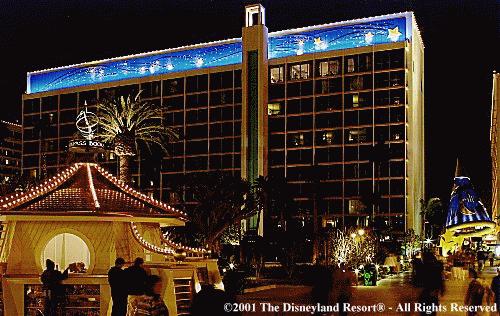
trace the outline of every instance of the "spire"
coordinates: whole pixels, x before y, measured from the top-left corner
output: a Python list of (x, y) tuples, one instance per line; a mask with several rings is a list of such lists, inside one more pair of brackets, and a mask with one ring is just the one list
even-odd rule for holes
[(465, 177), (463, 176), (468, 176), (460, 160), (461, 159), (457, 157), (456, 167), (455, 172), (455, 177), (461, 177), (459, 176)]

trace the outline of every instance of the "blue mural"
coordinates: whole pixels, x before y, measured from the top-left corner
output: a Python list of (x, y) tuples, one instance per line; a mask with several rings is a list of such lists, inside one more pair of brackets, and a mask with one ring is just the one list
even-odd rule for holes
[(75, 67), (45, 72), (28, 74), (28, 86), (27, 93), (33, 93), (89, 85), (144, 77), (161, 74), (176, 72), (181, 72), (194, 69), (236, 64), (241, 63), (242, 57), (242, 46), (241, 41), (236, 41), (238, 42), (204, 47), (167, 53), (133, 57), (121, 60), (113, 60), (89, 66)]
[(491, 222), (491, 219), (486, 209), (472, 185), (470, 178), (465, 176), (455, 176), (454, 181), (454, 185), (452, 190), (446, 222), (446, 228), (467, 223), (484, 222)]
[[(242, 47), (241, 38), (234, 41), (191, 49), (147, 55), (141, 55), (124, 59), (104, 61), (100, 63), (29, 73), (28, 80), (27, 93), (34, 93), (103, 83), (169, 73), (181, 72), (195, 69), (237, 64), (242, 63)], [(342, 49), (353, 48), (393, 42), (403, 41), (412, 34), (406, 29), (406, 17), (371, 21), (355, 24), (334, 26), (320, 29), (286, 32), (275, 32), (269, 34), (268, 55), (270, 59)]]
[(269, 33), (268, 52), (268, 58), (277, 58), (335, 50), (353, 48), (402, 41), (407, 38), (405, 18), (395, 18), (393, 19), (381, 20), (364, 23), (341, 26), (304, 32), (293, 33), (274, 37), (273, 33)]

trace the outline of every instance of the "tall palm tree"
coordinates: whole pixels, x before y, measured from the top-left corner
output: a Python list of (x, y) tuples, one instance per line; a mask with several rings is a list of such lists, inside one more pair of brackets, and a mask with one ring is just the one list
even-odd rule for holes
[(53, 113), (48, 115), (44, 115), (38, 118), (35, 122), (33, 131), (34, 135), (38, 138), (39, 148), (39, 179), (45, 179), (47, 176), (47, 163), (46, 159), (47, 155), (46, 153), (48, 149), (47, 134), (53, 122)]
[(179, 137), (175, 130), (167, 126), (162, 114), (162, 110), (159, 106), (147, 101), (140, 100), (141, 90), (133, 99), (130, 95), (125, 99), (123, 96), (119, 98), (107, 98), (100, 100), (98, 105), (99, 121), (99, 136), (101, 141), (112, 144), (115, 152), (119, 159), (119, 179), (127, 183), (131, 182), (131, 173), (130, 166), (133, 158), (137, 153), (137, 142), (145, 144), (149, 149), (151, 145), (157, 145), (166, 152), (167, 151), (166, 144), (171, 140)]

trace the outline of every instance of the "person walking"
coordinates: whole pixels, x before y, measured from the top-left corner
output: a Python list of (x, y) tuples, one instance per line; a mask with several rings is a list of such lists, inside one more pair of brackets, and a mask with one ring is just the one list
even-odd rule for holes
[(124, 274), (127, 285), (127, 316), (135, 315), (132, 307), (136, 305), (135, 301), (141, 296), (145, 294), (147, 280), (148, 276), (146, 272), (143, 267), (145, 261), (139, 257), (134, 260), (133, 265), (124, 270)]
[[(324, 261), (318, 260), (313, 268), (313, 276), (312, 285), (313, 285), (311, 293), (313, 302), (317, 304), (324, 305), (329, 305), (330, 297), (331, 292), (332, 288), (333, 277), (332, 272), (326, 265)], [(316, 315), (320, 315), (322, 313), (316, 312)]]
[(490, 265), (490, 267), (493, 267), (494, 265), (494, 261), (495, 255), (493, 251), (492, 251), (488, 253), (488, 257)]
[(108, 272), (108, 280), (111, 290), (112, 302), (112, 311), (111, 316), (126, 316), (127, 308), (127, 290), (125, 280), (125, 272), (123, 269), (125, 263), (124, 259), (119, 257), (115, 260), (115, 264)]
[(144, 295), (139, 296), (134, 300), (132, 302), (131, 308), (128, 312), (128, 316), (168, 316), (169, 314), (168, 310), (161, 296), (162, 288), (162, 282), (160, 277), (156, 275), (152, 275), (147, 277)]
[(41, 276), (41, 281), (43, 285), (43, 289), (45, 298), (44, 303), (44, 315), (57, 315), (57, 310), (64, 297), (64, 288), (61, 283), (61, 281), (68, 278), (68, 268), (62, 273), (55, 269), (55, 264), (52, 260), (48, 259), (46, 261), (46, 270), (44, 270)]
[(484, 263), (484, 252), (482, 251), (478, 251), (476, 256), (477, 258), (478, 266), (478, 270), (480, 273), (483, 269)]
[(334, 292), (335, 302), (338, 303), (340, 308), (339, 313), (340, 316), (343, 316), (348, 314), (347, 310), (344, 308), (346, 303), (349, 303), (352, 297), (352, 286), (354, 282), (355, 276), (347, 268), (345, 263), (341, 263), (338, 269), (335, 270), (333, 274), (333, 288)]
[[(471, 271), (472, 279), (468, 287), (465, 298), (464, 303), (467, 306), (473, 306), (477, 307), (482, 305), (483, 298), (485, 293), (485, 288), (480, 280), (479, 280), (477, 272), (473, 270)], [(472, 309), (467, 312), (467, 316), (474, 316), (478, 314)]]
[[(443, 271), (444, 271), (442, 263), (438, 261), (433, 253), (429, 252), (424, 252), (422, 255), (422, 264), (419, 275), (416, 276), (420, 281), (422, 291), (419, 298), (419, 302), (429, 306), (439, 306), (439, 295), (443, 295), (445, 289), (444, 284)], [(436, 315), (436, 311), (429, 314), (426, 312), (422, 312), (421, 315)]]
[(492, 280), (491, 287), (492, 293), (493, 291), (495, 301), (497, 308), (500, 308), (500, 268), (497, 268), (497, 274)]

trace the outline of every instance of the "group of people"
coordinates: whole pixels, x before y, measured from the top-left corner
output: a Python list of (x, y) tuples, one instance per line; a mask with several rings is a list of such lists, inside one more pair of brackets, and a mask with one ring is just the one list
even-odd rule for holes
[(149, 275), (144, 268), (144, 260), (141, 258), (136, 258), (133, 265), (123, 270), (126, 261), (122, 258), (115, 259), (115, 266), (110, 269), (108, 273), (108, 279), (111, 289), (112, 303), (112, 316), (144, 316), (148, 315), (155, 316), (168, 316), (168, 310), (161, 296), (162, 285), (161, 278), (155, 275)]
[[(125, 259), (117, 258), (114, 265), (108, 272), (108, 281), (111, 289), (112, 305), (112, 316), (169, 316), (168, 309), (162, 297), (162, 279), (156, 275), (149, 275), (144, 267), (144, 259), (136, 258), (132, 266), (125, 268)], [(44, 306), (44, 315), (49, 316), (57, 315), (63, 301), (65, 293), (62, 281), (68, 278), (69, 268), (62, 272), (57, 269), (55, 263), (47, 258), (46, 265), (46, 270), (42, 273), (41, 278), (43, 285), (45, 301)], [(224, 291), (217, 289), (211, 284), (203, 284), (200, 291), (193, 298), (190, 311), (192, 316), (210, 315), (214, 316), (225, 315), (224, 304), (232, 301)]]
[[(425, 303), (428, 306), (433, 304), (438, 305), (440, 296), (444, 294), (445, 289), (444, 284), (444, 270), (443, 263), (438, 260), (435, 255), (429, 252), (422, 253), (422, 259), (414, 258), (413, 262), (414, 284), (423, 289), (419, 298), (421, 303)], [(494, 303), (500, 307), (500, 269), (497, 269), (497, 276), (494, 277), (490, 285), (485, 280), (480, 278), (473, 263), (469, 267), (469, 273), (471, 280), (468, 286), (464, 300), (464, 305), (469, 306), (481, 306), (484, 304), (492, 305)], [(467, 266), (467, 261), (471, 256), (467, 253), (456, 253), (453, 260), (459, 260), (462, 265)], [(477, 315), (473, 308), (466, 313), (470, 316)], [(478, 268), (482, 270), (483, 265), (478, 261)], [(490, 265), (494, 266), (494, 261), (490, 259)], [(430, 315), (427, 312), (422, 314)]]
[(491, 268), (495, 265), (495, 257), (494, 252), (490, 251), (486, 251), (480, 250), (476, 252), (470, 249), (466, 249), (464, 250), (459, 250), (455, 252), (448, 251), (447, 256), (447, 260), (450, 265), (457, 267), (464, 267), (475, 268), (477, 262), (477, 270), (481, 272), (488, 261)]
[[(144, 261), (142, 258), (135, 259), (134, 264), (124, 270), (125, 260), (122, 258), (116, 258), (114, 266), (108, 271), (108, 279), (111, 289), (111, 294), (113, 303), (112, 308), (112, 316), (168, 316), (168, 310), (161, 296), (162, 285), (161, 278), (155, 275), (148, 275), (143, 267)], [(47, 258), (46, 263), (46, 267), (41, 276), (45, 300), (44, 305), (44, 315), (49, 316), (53, 316), (58, 315), (58, 310), (61, 304), (64, 300), (64, 288), (61, 282), (68, 277), (68, 272), (69, 268), (61, 272), (56, 269), (55, 263), (51, 260)]]

